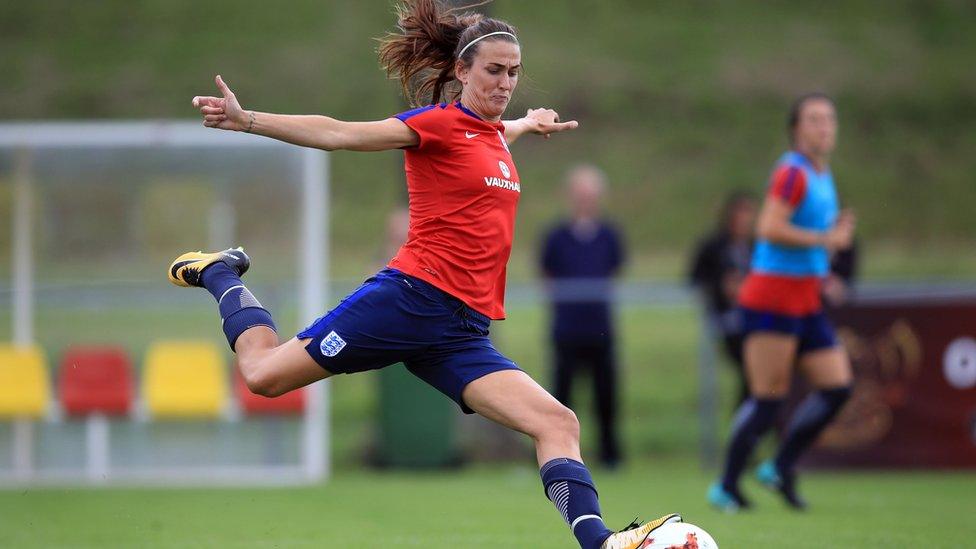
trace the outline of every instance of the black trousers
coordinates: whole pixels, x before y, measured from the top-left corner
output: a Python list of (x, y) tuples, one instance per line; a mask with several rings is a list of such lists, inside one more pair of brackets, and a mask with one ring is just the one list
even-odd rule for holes
[(574, 376), (583, 372), (588, 372), (592, 375), (596, 409), (598, 417), (600, 434), (600, 459), (603, 464), (609, 466), (616, 466), (621, 458), (620, 449), (616, 429), (617, 395), (617, 377), (614, 348), (612, 341), (591, 342), (555, 341), (554, 396), (567, 407), (571, 407), (570, 401)]

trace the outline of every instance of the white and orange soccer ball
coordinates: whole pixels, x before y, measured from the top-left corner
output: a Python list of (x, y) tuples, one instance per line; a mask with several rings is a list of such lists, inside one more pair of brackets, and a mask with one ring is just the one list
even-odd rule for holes
[(689, 523), (680, 522), (666, 524), (654, 530), (648, 539), (641, 545), (639, 549), (717, 549), (718, 545), (709, 534), (699, 527)]

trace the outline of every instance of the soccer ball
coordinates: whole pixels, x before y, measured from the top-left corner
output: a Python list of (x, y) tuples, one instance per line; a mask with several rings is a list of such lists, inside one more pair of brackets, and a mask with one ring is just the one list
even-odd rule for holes
[(640, 547), (642, 549), (717, 549), (718, 545), (710, 535), (699, 527), (688, 523), (680, 522), (666, 524), (654, 530)]

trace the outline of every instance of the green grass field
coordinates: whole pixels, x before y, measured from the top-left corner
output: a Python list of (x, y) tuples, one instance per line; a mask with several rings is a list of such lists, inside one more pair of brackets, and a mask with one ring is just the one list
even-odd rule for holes
[[(564, 548), (576, 546), (568, 530), (544, 496), (535, 470), (528, 465), (427, 474), (340, 472), (325, 485), (306, 488), (197, 490), (185, 489), (27, 490), (0, 492), (0, 547), (319, 547), (370, 548), (391, 547)], [(803, 484), (814, 507), (805, 515), (787, 511), (772, 497), (749, 485), (759, 508), (747, 514), (729, 516), (709, 510), (702, 499), (709, 477), (686, 462), (668, 461), (661, 463), (644, 461), (618, 473), (596, 472), (606, 517), (613, 526), (621, 527), (638, 514), (647, 519), (675, 510), (712, 533), (723, 549), (780, 547), (820, 549), (838, 547), (894, 548), (899, 547), (952, 548), (971, 547), (975, 530), (971, 518), (976, 505), (973, 474), (903, 473), (810, 474)]]

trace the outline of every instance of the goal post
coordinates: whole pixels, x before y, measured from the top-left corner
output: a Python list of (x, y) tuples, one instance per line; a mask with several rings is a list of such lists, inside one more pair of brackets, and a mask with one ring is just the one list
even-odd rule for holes
[[(203, 187), (223, 178), (236, 176), (231, 165), (228, 174), (220, 174), (220, 167), (204, 161), (196, 172), (194, 163), (203, 158), (199, 153), (232, 154), (246, 159), (258, 155), (276, 159), (275, 166), (285, 166), (281, 178), (292, 182), (297, 203), (291, 208), (296, 218), (295, 283), (282, 285), (295, 288), (294, 298), (298, 326), (308, 324), (326, 309), (329, 248), (329, 155), (324, 151), (302, 148), (249, 134), (208, 129), (197, 122), (160, 120), (150, 121), (80, 122), (29, 122), (0, 124), (0, 180), (10, 184), (10, 282), (7, 300), (0, 290), (0, 302), (10, 300), (10, 344), (29, 347), (37, 341), (36, 319), (37, 281), (35, 249), (37, 244), (35, 236), (39, 157), (44, 156), (45, 165), (62, 157), (96, 156), (107, 150), (106, 162), (125, 160), (130, 151), (159, 170), (170, 164), (183, 173), (193, 173)], [(194, 484), (319, 482), (329, 476), (329, 381), (308, 386), (296, 453), (300, 462), (266, 467), (234, 464), (186, 468), (164, 465), (125, 470), (108, 466), (106, 479), (140, 483), (169, 482), (183, 478)], [(86, 482), (85, 467), (75, 470), (62, 464), (48, 472), (44, 467), (31, 467), (28, 474), (4, 475), (4, 460), (0, 458), (0, 483), (13, 479), (21, 483)], [(46, 418), (35, 422), (35, 431), (49, 424), (64, 423), (54, 391)], [(37, 436), (25, 437), (20, 426), (12, 443), (14, 455), (32, 455), (23, 445), (37, 443)], [(77, 183), (84, 186), (86, 178), (78, 176)], [(137, 413), (132, 413), (129, 420), (138, 422)], [(63, 180), (73, 178), (58, 172)]]

